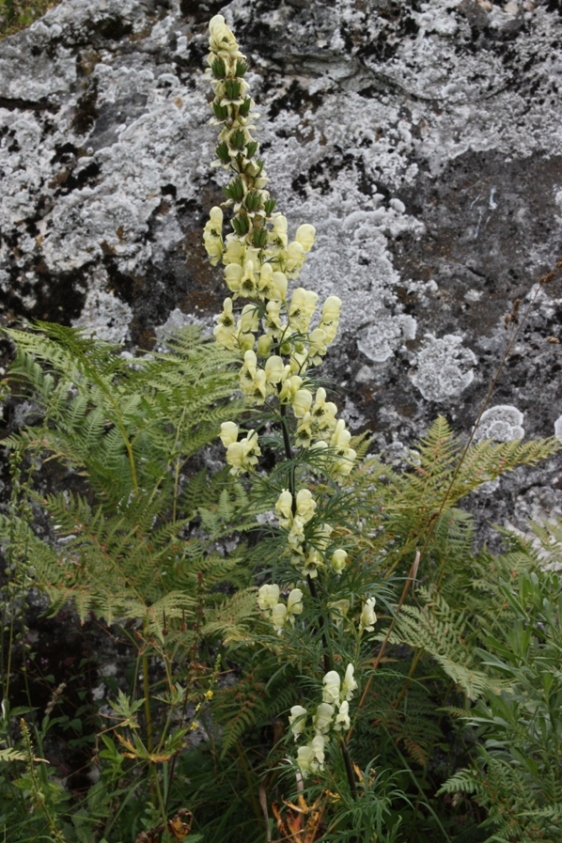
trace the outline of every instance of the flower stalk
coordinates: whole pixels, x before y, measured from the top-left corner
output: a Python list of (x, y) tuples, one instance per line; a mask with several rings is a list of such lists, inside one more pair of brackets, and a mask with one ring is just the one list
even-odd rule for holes
[[(292, 707), (289, 723), (295, 739), (308, 738), (298, 749), (295, 764), (303, 777), (321, 772), (331, 740), (340, 745), (351, 792), (357, 794), (353, 767), (344, 736), (350, 728), (349, 706), (357, 686), (353, 664), (349, 662), (343, 679), (335, 668), (331, 627), (338, 630), (349, 610), (350, 600), (325, 601), (335, 577), (338, 581), (352, 561), (335, 539), (337, 531), (322, 515), (332, 495), (342, 494), (338, 483), (352, 471), (356, 458), (349, 430), (323, 387), (315, 387), (314, 374), (337, 335), (341, 308), (340, 298), (331, 294), (318, 310), (319, 294), (295, 284), (315, 242), (315, 227), (307, 222), (299, 226), (291, 240), (287, 218), (276, 210), (276, 203), (267, 188), (268, 180), (263, 160), (258, 157), (259, 145), (252, 135), (256, 118), (246, 79), (247, 62), (223, 17), (217, 14), (210, 22), (208, 70), (214, 90), (212, 123), (220, 128), (214, 165), (226, 169), (230, 177), (222, 206), (212, 207), (203, 240), (212, 265), (221, 264), (228, 293), (214, 331), (217, 344), (241, 355), (240, 390), (256, 408), (264, 407), (265, 422), (248, 431), (231, 422), (222, 423), (221, 438), (233, 476), (259, 473), (261, 452), (258, 431), (276, 427), (281, 429), (286, 488), (273, 492), (274, 512), (284, 549), (282, 556), (286, 563), (286, 584), (267, 583), (259, 589), (257, 606), (280, 640), (308, 628), (313, 635), (319, 628), (322, 642), (323, 693), (314, 714), (301, 705)], [(374, 624), (373, 598), (366, 598), (355, 626), (355, 639)], [(301, 586), (306, 584), (313, 600), (315, 620), (309, 620)], [(334, 612), (329, 608), (347, 603), (346, 612)], [(230, 231), (225, 234), (225, 210), (230, 219)], [(315, 494), (321, 478), (323, 493)], [(320, 666), (312, 666), (317, 677)]]

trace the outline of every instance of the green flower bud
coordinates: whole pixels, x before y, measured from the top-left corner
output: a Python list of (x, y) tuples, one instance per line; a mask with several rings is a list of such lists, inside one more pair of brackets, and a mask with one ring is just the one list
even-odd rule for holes
[(276, 200), (272, 199), (269, 199), (264, 202), (264, 209), (267, 216), (270, 216), (273, 212), (275, 208), (276, 204)]
[(253, 241), (254, 245), (258, 248), (263, 248), (267, 243), (267, 229), (254, 229), (253, 234)]
[(226, 75), (226, 67), (224, 61), (219, 56), (212, 62), (211, 69), (214, 77), (218, 79), (223, 79)]
[(223, 190), (228, 199), (238, 202), (242, 200), (244, 196), (244, 190), (242, 182), (239, 178), (233, 178), (230, 182)]
[(252, 141), (246, 144), (246, 153), (248, 158), (252, 158), (254, 156), (258, 149), (259, 145), (256, 141)]
[(246, 97), (241, 105), (240, 103), (238, 110), (239, 114), (243, 117), (247, 117), (251, 109), (252, 101), (250, 97)]
[(229, 114), (228, 107), (226, 106), (222, 106), (216, 99), (212, 105), (213, 111), (217, 120), (223, 121), (228, 118)]
[(232, 225), (237, 235), (244, 235), (248, 233), (250, 226), (248, 217), (244, 216), (238, 216), (232, 218)]
[(259, 191), (249, 191), (245, 198), (245, 202), (246, 208), (250, 211), (255, 211), (260, 208), (262, 199), (261, 195)]
[(230, 157), (228, 147), (226, 143), (222, 142), (214, 149), (218, 159), (225, 164), (230, 164)]
[(241, 90), (240, 83), (235, 79), (225, 79), (225, 90), (226, 98), (232, 100), (236, 100), (240, 98)]
[(243, 130), (237, 129), (230, 137), (230, 143), (233, 148), (237, 149), (241, 149), (245, 146), (246, 136)]
[(235, 72), (235, 76), (240, 78), (244, 76), (247, 70), (247, 64), (243, 61), (237, 60)]

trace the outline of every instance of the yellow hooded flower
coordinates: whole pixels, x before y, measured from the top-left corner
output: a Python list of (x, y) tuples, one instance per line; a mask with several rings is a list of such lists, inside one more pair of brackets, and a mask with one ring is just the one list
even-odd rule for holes
[(223, 217), (223, 213), (220, 207), (212, 207), (210, 214), (210, 218), (205, 226), (203, 237), (205, 248), (211, 260), (211, 265), (216, 265), (219, 261), (223, 253), (223, 241), (222, 237)]
[(304, 252), (308, 253), (314, 244), (316, 231), (313, 225), (307, 224), (303, 224), (296, 230), (295, 239), (301, 246)]

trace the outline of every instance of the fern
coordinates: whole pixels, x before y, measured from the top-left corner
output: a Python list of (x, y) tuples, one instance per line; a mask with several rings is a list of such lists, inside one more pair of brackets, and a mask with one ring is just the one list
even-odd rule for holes
[(445, 672), (466, 694), (470, 699), (475, 700), (487, 689), (498, 689), (498, 683), (491, 680), (483, 671), (478, 669), (474, 656), (472, 647), (468, 646), (463, 637), (465, 620), (464, 615), (452, 611), (442, 596), (420, 587), (418, 594), (424, 603), (422, 607), (412, 606), (403, 606), (390, 639), (391, 643), (407, 643), (412, 647), (421, 649), (433, 657)]
[[(210, 549), (219, 534), (227, 535), (229, 519), (247, 500), (224, 472), (211, 479), (205, 472), (188, 469), (202, 447), (216, 437), (222, 420), (230, 419), (243, 408), (231, 399), (236, 379), (231, 367), (232, 355), (201, 339), (197, 331), (190, 328), (170, 338), (170, 350), (134, 360), (123, 358), (118, 347), (86, 337), (74, 329), (40, 323), (34, 331), (7, 331), (17, 345), (17, 356), (9, 375), (14, 393), (30, 395), (37, 406), (29, 425), (8, 438), (4, 444), (31, 460), (56, 461), (68, 472), (69, 490), (41, 496), (31, 488), (30, 495), (49, 517), (53, 540), (41, 540), (26, 523), (20, 523), (21, 541), (32, 561), (36, 586), (48, 594), (53, 612), (72, 599), (83, 621), (90, 610), (109, 623), (119, 618), (139, 620), (147, 635), (162, 641), (165, 635), (197, 623), (197, 601), (205, 600), (209, 635), (225, 628), (214, 615), (215, 591), (221, 584), (243, 584), (238, 572), (243, 558), (236, 552), (227, 560)], [(230, 635), (242, 635), (235, 606), (245, 619), (249, 608), (240, 595), (230, 606)], [(13, 519), (0, 519), (0, 537), (13, 534)], [(204, 527), (198, 539), (187, 537), (198, 523)], [(205, 513), (215, 511), (213, 524)]]

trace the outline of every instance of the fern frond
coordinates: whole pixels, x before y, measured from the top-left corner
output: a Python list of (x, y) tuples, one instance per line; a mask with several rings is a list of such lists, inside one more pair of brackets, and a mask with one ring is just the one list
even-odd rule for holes
[(423, 607), (404, 605), (397, 617), (394, 630), (389, 639), (391, 643), (405, 643), (415, 648), (420, 648), (435, 659), (444, 671), (456, 684), (460, 686), (470, 699), (476, 700), (488, 689), (499, 690), (499, 683), (477, 668), (473, 648), (467, 645), (463, 636), (465, 629), (465, 614), (452, 611), (442, 595), (419, 588), (419, 596), (425, 601)]

